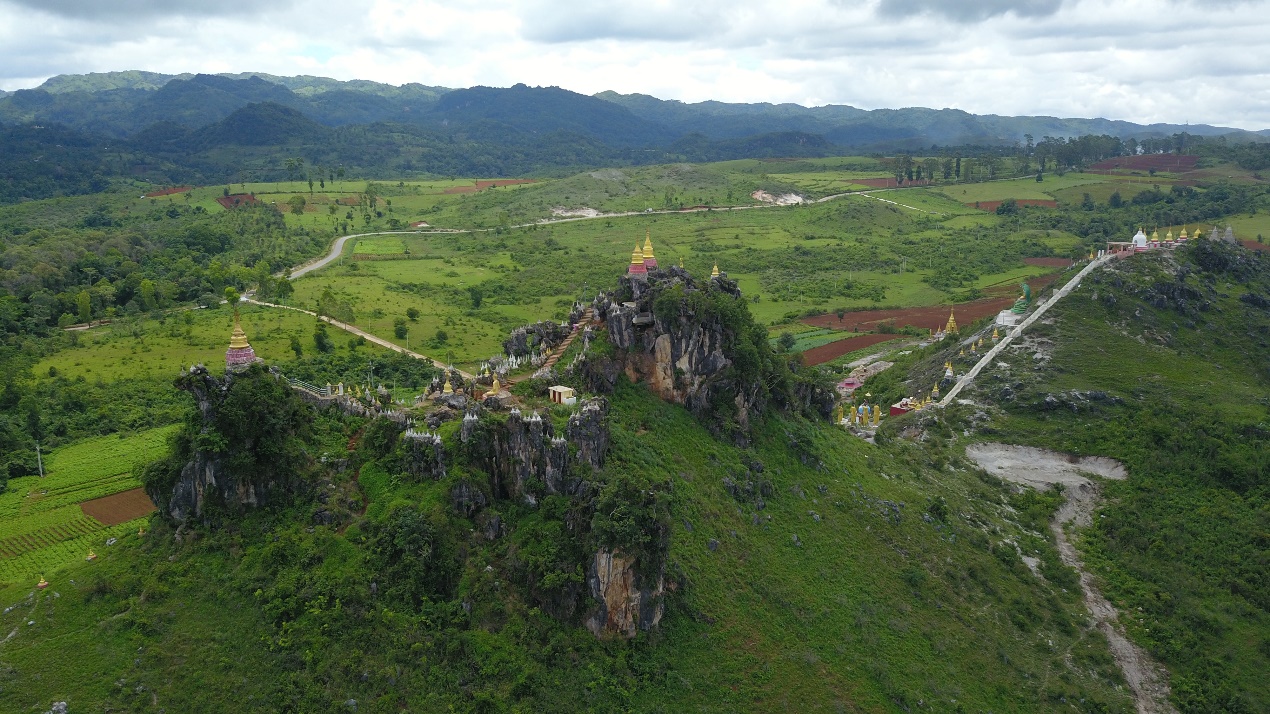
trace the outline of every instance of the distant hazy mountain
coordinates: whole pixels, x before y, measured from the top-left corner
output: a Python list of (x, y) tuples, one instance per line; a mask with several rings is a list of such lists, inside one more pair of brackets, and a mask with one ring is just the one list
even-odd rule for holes
[(1122, 138), (1169, 135), (1185, 131), (1195, 135), (1212, 136), (1230, 133), (1238, 130), (1204, 125), (1140, 124), (1106, 119), (1057, 118), (1041, 116), (1007, 117), (992, 115), (975, 115), (961, 110), (916, 108), (865, 110), (845, 105), (809, 107), (793, 104), (737, 104), (712, 101), (693, 103), (659, 99), (643, 94), (623, 94), (607, 91), (595, 96), (630, 109), (637, 116), (660, 123), (681, 133), (699, 133), (714, 139), (730, 139), (762, 133), (793, 131), (820, 134), (836, 145), (852, 147), (891, 143), (902, 144), (914, 143), (918, 146), (1015, 143), (1029, 133), (1038, 141), (1044, 136), (1068, 137), (1090, 134), (1106, 134)]
[[(362, 80), (344, 81), (312, 76), (281, 77), (262, 73), (174, 75), (137, 71), (55, 76), (36, 89), (0, 94), (0, 121), (13, 124), (50, 122), (118, 138), (134, 135), (157, 123), (173, 122), (191, 129), (217, 122), (249, 104), (266, 102), (293, 109), (317, 123), (331, 127), (387, 122), (435, 127), (443, 132), (484, 120), (531, 134), (567, 132), (590, 136), (612, 147), (670, 147), (678, 141), (699, 149), (698, 135), (714, 142), (761, 136), (818, 135), (831, 146), (872, 150), (917, 149), (937, 145), (1011, 145), (1030, 133), (1034, 138), (1108, 134), (1119, 138), (1165, 136), (1185, 131), (1200, 136), (1230, 135), (1233, 140), (1262, 140), (1270, 136), (1270, 130), (1255, 133), (1205, 125), (1140, 124), (1100, 118), (976, 115), (961, 110), (917, 108), (865, 110), (845, 105), (806, 107), (794, 104), (739, 104), (709, 101), (692, 104), (643, 95), (603, 92), (591, 97), (555, 87), (528, 87), (451, 89), (414, 84), (397, 86)], [(802, 139), (789, 146), (802, 154), (815, 144)], [(761, 141), (774, 149), (782, 140)], [(724, 151), (743, 150), (737, 145)]]

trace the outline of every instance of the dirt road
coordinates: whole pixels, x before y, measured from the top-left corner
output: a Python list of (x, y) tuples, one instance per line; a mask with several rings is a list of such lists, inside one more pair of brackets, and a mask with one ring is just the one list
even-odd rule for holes
[(1089, 526), (1101, 495), (1101, 488), (1089, 475), (1118, 480), (1126, 478), (1127, 473), (1122, 465), (1111, 459), (1100, 457), (1075, 457), (1038, 448), (989, 443), (981, 443), (967, 447), (967, 456), (987, 472), (1000, 478), (1043, 490), (1062, 483), (1067, 498), (1050, 524), (1063, 563), (1078, 570), (1086, 604), (1097, 628), (1107, 637), (1112, 654), (1134, 694), (1138, 714), (1178, 714), (1168, 700), (1169, 690), (1166, 671), (1144, 651), (1128, 639), (1119, 623), (1116, 610), (1098, 589), (1064, 530), (1066, 524), (1071, 523), (1078, 527)]

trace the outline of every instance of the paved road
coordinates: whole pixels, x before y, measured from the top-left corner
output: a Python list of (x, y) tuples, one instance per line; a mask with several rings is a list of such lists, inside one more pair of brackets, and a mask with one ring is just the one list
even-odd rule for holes
[[(296, 307), (258, 301), (244, 296), (243, 302), (270, 307), (291, 310), (307, 314), (352, 334), (360, 336), (373, 343), (418, 359), (429, 361), (435, 366), (443, 370), (452, 369), (449, 365), (421, 354), (412, 351), (369, 333), (349, 324), (338, 321), (326, 316), (321, 316), (311, 311)], [(474, 380), (474, 376), (460, 370), (456, 370), (466, 380)]]

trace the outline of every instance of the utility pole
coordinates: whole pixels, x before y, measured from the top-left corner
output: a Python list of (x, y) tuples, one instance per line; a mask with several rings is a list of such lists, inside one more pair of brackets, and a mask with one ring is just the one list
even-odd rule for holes
[(37, 454), (37, 461), (39, 473), (40, 478), (44, 478), (44, 474), (42, 466), (42, 459), (40, 446), (37, 440), (36, 444)]

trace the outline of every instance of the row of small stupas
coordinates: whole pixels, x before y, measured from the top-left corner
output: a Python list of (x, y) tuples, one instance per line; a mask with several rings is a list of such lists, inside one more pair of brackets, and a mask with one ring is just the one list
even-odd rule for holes
[[(1108, 242), (1107, 252), (1114, 254), (1122, 254), (1138, 253), (1160, 248), (1171, 249), (1187, 243), (1189, 239), (1185, 226), (1175, 239), (1171, 228), (1162, 240), (1157, 229), (1148, 237), (1144, 229), (1140, 229), (1129, 242)], [(1236, 242), (1232, 227), (1228, 225), (1223, 234), (1218, 227), (1214, 226), (1209, 236), (1210, 241), (1223, 241), (1232, 244)], [(1193, 235), (1194, 238), (1201, 238), (1201, 232), (1198, 228)]]
[[(649, 273), (658, 269), (658, 263), (653, 251), (653, 246), (651, 242), (650, 231), (646, 231), (646, 238), (642, 250), (637, 241), (633, 251), (627, 274), (635, 278), (646, 278)], [(716, 263), (712, 269), (711, 278), (720, 277), (720, 271)]]

